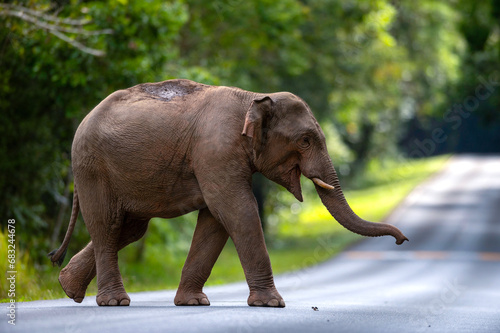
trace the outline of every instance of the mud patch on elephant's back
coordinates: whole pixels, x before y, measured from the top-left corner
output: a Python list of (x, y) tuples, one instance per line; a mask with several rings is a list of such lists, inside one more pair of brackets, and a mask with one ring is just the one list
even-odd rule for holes
[(156, 83), (150, 83), (141, 85), (142, 90), (153, 97), (153, 98), (168, 102), (177, 97), (185, 96), (193, 93), (202, 88), (198, 86), (189, 81), (186, 82), (182, 80), (173, 80), (171, 81), (167, 81)]

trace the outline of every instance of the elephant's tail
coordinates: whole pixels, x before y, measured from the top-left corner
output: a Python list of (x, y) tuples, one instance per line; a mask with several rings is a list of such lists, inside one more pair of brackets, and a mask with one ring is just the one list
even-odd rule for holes
[(69, 225), (65, 236), (63, 241), (61, 245), (58, 249), (54, 250), (48, 254), (53, 264), (57, 264), (59, 267), (63, 263), (67, 250), (70, 241), (77, 219), (79, 212), (79, 203), (76, 185), (74, 189), (72, 212)]

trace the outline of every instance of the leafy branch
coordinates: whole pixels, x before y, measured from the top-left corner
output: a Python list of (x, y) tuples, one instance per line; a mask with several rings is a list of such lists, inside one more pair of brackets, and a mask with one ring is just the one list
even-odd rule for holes
[(107, 34), (113, 34), (113, 29), (89, 30), (82, 28), (92, 22), (87, 19), (79, 19), (61, 18), (54, 15), (48, 14), (43, 10), (36, 10), (17, 5), (0, 3), (0, 16), (6, 16), (15, 17), (32, 24), (39, 29), (44, 29), (60, 39), (75, 47), (83, 52), (96, 56), (104, 56), (106, 52), (89, 47), (69, 36), (69, 34), (75, 34), (84, 37)]

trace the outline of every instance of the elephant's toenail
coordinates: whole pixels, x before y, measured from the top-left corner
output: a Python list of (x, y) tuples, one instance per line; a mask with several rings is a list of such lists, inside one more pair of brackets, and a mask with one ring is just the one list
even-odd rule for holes
[(200, 304), (205, 305), (210, 305), (210, 303), (208, 299), (207, 298), (203, 298), (200, 300)]
[(124, 299), (120, 301), (120, 305), (123, 306), (129, 306), (130, 302), (130, 300), (126, 299)]
[(118, 305), (118, 301), (115, 299), (113, 299), (109, 301), (108, 305), (113, 306), (114, 306)]
[(77, 297), (73, 299), (75, 302), (80, 303), (83, 301), (83, 297)]
[(199, 303), (197, 299), (192, 299), (188, 301), (187, 304), (190, 305), (198, 305)]
[(263, 302), (259, 300), (260, 301), (256, 301), (251, 305), (258, 306), (262, 306), (264, 303)]
[(279, 303), (277, 299), (273, 299), (269, 301), (267, 305), (269, 306), (276, 307), (280, 304)]

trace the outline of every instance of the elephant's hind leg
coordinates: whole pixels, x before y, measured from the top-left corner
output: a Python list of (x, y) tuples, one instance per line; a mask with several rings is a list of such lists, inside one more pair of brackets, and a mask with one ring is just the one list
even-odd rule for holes
[[(90, 223), (86, 222), (94, 247), (94, 251), (96, 263), (96, 268), (98, 291), (96, 299), (98, 305), (103, 306), (109, 305), (110, 306), (122, 305), (126, 306), (130, 304), (130, 299), (125, 290), (124, 287), (118, 264), (118, 254), (119, 240), (124, 222), (124, 213), (118, 210), (111, 210), (112, 214), (103, 219), (92, 219)], [(94, 214), (93, 218), (97, 217)]]
[[(68, 297), (79, 303), (83, 301), (88, 286), (96, 275), (96, 267), (93, 242), (90, 242), (86, 247), (74, 256), (71, 259), (64, 269), (60, 270), (59, 281), (63, 289)], [(143, 237), (147, 229), (148, 223), (148, 219), (128, 219), (122, 229), (119, 242), (119, 249), (123, 248), (129, 244), (138, 240)]]
[(174, 300), (175, 305), (210, 305), (208, 298), (203, 292), (202, 289), (211, 272), (214, 265), (228, 238), (228, 234), (222, 225), (215, 219), (207, 208), (199, 211), (198, 219), (189, 253), (182, 271), (181, 281)]
[(79, 303), (83, 301), (88, 286), (95, 276), (96, 271), (94, 251), (92, 241), (87, 246), (71, 258), (70, 262), (62, 269), (59, 275), (59, 281), (63, 289), (68, 297)]

